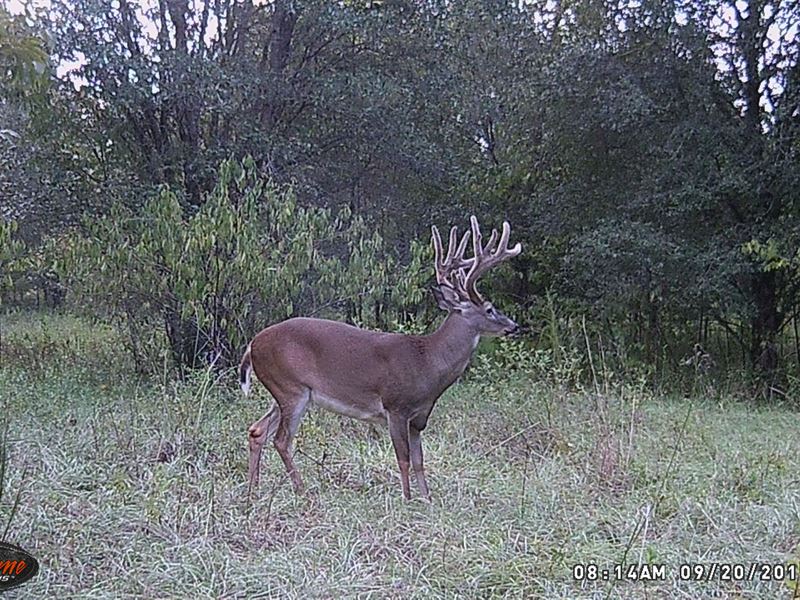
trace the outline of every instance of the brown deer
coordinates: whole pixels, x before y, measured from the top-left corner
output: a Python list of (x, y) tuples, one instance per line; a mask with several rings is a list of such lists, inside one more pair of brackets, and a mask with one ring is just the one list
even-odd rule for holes
[(249, 428), (249, 476), (251, 486), (258, 483), (260, 458), (265, 441), (271, 439), (286, 468), (297, 493), (303, 493), (303, 482), (291, 456), (291, 443), (310, 402), (340, 414), (367, 421), (387, 424), (399, 467), (404, 498), (410, 499), (409, 465), (413, 466), (421, 496), (429, 502), (430, 496), (423, 469), (423, 455), (420, 435), (438, 398), (464, 371), (481, 336), (511, 335), (520, 329), (515, 322), (500, 312), (477, 291), (476, 284), (481, 275), (499, 263), (521, 253), (521, 243), (509, 249), (510, 225), (504, 221), (499, 241), (496, 229), (483, 247), (477, 217), (471, 216), (471, 228), (474, 258), (463, 258), (471, 232), (466, 232), (458, 243), (457, 227), (451, 228), (448, 252), (444, 256), (438, 228), (432, 227), (437, 285), (432, 290), (440, 308), (449, 313), (435, 333), (420, 336), (368, 331), (340, 322), (310, 318), (292, 318), (264, 329), (251, 341), (240, 363), (240, 383), (245, 394), (249, 393), (252, 371), (276, 399), (271, 410)]

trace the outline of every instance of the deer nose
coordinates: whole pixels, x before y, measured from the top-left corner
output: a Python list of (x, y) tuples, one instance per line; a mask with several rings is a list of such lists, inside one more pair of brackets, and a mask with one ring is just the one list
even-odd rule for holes
[(506, 330), (506, 335), (509, 336), (513, 336), (518, 335), (521, 331), (521, 327), (517, 324), (513, 322), (512, 321), (512, 326), (511, 328)]

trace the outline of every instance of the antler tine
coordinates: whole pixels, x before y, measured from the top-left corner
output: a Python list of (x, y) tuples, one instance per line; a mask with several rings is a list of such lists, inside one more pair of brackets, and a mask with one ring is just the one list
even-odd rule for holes
[(487, 253), (491, 254), (494, 250), (494, 245), (497, 240), (497, 231), (493, 229), (488, 242), (485, 247), (482, 244), (482, 237), (477, 219), (473, 214), (470, 219), (473, 236), (473, 250), (476, 261), (478, 259)]
[[(462, 237), (454, 255), (454, 259), (458, 258), (458, 264), (457, 268), (462, 269), (466, 266), (471, 266), (475, 259), (465, 259), (463, 255), (466, 249), (469, 239), (470, 233), (468, 229)], [(453, 229), (455, 230), (455, 226)]]
[(447, 258), (446, 262), (450, 262), (454, 258), (454, 253), (458, 239), (457, 238), (457, 226), (452, 226), (450, 230), (448, 249)]
[(497, 241), (497, 230), (493, 228), (489, 241), (484, 249), (484, 253), (488, 253), (490, 254), (494, 252), (495, 248), (494, 246)]
[(475, 260), (475, 265), (479, 262), (483, 252), (482, 244), (481, 243), (482, 237), (477, 219), (473, 214), (470, 218), (473, 240), (473, 252)]
[(463, 278), (463, 285), (469, 295), (470, 299), (475, 303), (480, 303), (484, 300), (476, 288), (476, 283), (482, 274), (504, 260), (518, 255), (522, 249), (521, 244), (517, 243), (512, 249), (507, 248), (510, 236), (510, 226), (507, 222), (503, 221), (502, 233), (495, 249), (495, 244), (497, 240), (497, 231), (493, 230), (489, 240), (484, 248), (481, 244), (481, 235), (477, 219), (474, 215), (470, 218), (473, 235), (474, 262), (469, 270)]
[(438, 229), (435, 225), (431, 227), (435, 257), (435, 270), (437, 283), (447, 285), (466, 295), (463, 285), (463, 277), (459, 277), (464, 269), (473, 265), (475, 259), (465, 259), (463, 255), (468, 243), (470, 232), (466, 231), (459, 242), (457, 227), (452, 227), (450, 231), (448, 250), (446, 256), (442, 257), (444, 253)]
[(435, 273), (438, 285), (444, 283), (440, 269), (442, 250), (441, 237), (437, 228), (434, 224), (431, 228), (432, 234), (432, 238), (434, 249), (435, 259), (434, 261)]
[(508, 246), (509, 239), (510, 235), (510, 226), (508, 222), (504, 221), (502, 229), (502, 233), (498, 247), (498, 253), (501, 252), (505, 253), (512, 252), (512, 256), (516, 256), (521, 250), (521, 244), (517, 243), (513, 249), (509, 251)]

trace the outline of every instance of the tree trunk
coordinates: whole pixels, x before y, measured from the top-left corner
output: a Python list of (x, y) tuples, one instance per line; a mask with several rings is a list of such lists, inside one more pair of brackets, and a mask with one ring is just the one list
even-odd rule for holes
[(284, 0), (280, 0), (275, 3), (272, 17), (269, 41), (266, 46), (264, 58), (268, 66), (268, 87), (265, 91), (265, 102), (262, 114), (262, 122), (268, 130), (272, 129), (279, 119), (282, 106), (285, 102), (285, 85), (284, 76), (291, 54), (291, 46), (298, 14), (293, 6)]
[(751, 328), (752, 332), (750, 358), (754, 367), (764, 375), (770, 377), (777, 371), (779, 359), (777, 345), (777, 338), (782, 320), (777, 301), (777, 285), (775, 271), (755, 273), (752, 280), (752, 291), (755, 304), (755, 312), (751, 321)]

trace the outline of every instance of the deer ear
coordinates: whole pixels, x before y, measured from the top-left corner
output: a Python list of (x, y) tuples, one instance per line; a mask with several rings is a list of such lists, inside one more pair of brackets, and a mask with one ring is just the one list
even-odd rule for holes
[(457, 308), (461, 302), (461, 300), (457, 293), (450, 287), (441, 285), (437, 285), (430, 288), (439, 307), (443, 310), (449, 311)]

